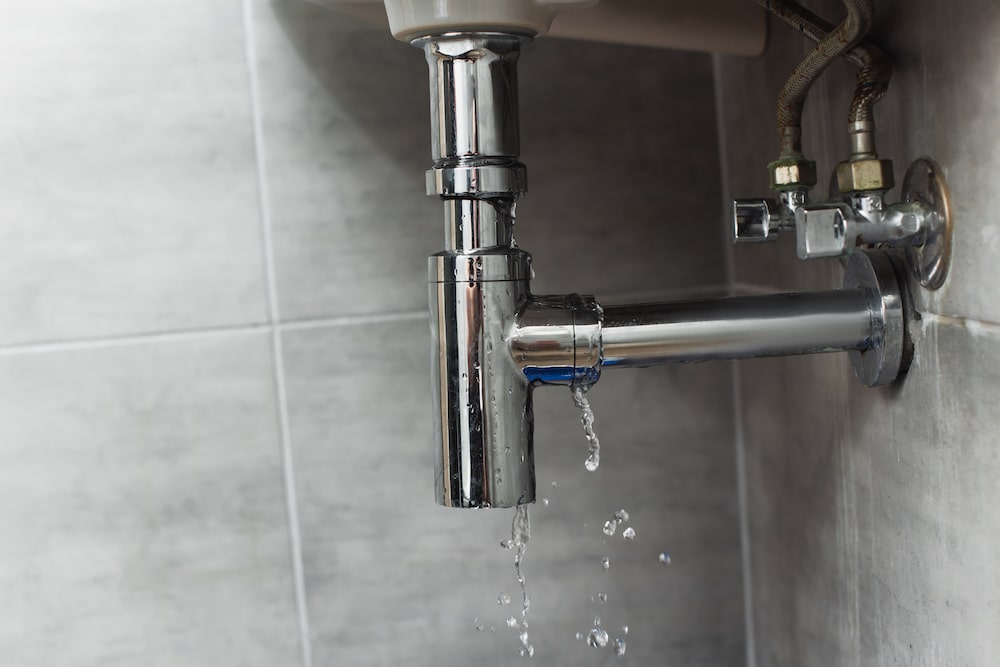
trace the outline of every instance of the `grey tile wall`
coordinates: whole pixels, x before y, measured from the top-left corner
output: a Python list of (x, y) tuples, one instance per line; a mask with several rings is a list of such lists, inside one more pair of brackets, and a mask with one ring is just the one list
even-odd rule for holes
[(654, 298), (672, 290), (702, 289), (724, 283), (723, 227), (717, 204), (720, 191), (711, 61), (707, 55), (549, 39), (542, 39), (522, 50), (520, 72), (523, 159), (529, 170), (529, 192), (518, 206), (517, 243), (533, 254), (538, 293), (594, 293), (600, 296), (643, 293), (645, 298)]
[[(748, 470), (753, 594), (757, 664), (775, 665), (995, 664), (1000, 657), (1000, 643), (995, 632), (1000, 616), (996, 603), (1000, 582), (994, 570), (1000, 525), (990, 509), (1000, 502), (1000, 492), (994, 482), (1000, 461), (996, 448), (1000, 410), (995, 399), (1000, 380), (1000, 332), (995, 328), (927, 318), (917, 332), (918, 357), (901, 386), (869, 392), (856, 387), (845, 359), (834, 357), (745, 364), (742, 385)], [(785, 405), (795, 418), (775, 417), (773, 404)]]
[(136, 6), (113, 0), (60, 6), (29, 3), (7, 4), (0, 28), (0, 94), (5, 110), (0, 115), (0, 211), (0, 244), (6, 251), (0, 270), (0, 344), (27, 343), (261, 322), (266, 316), (249, 94), (239, 2), (158, 1)]
[[(914, 366), (898, 385), (873, 391), (858, 386), (844, 357), (744, 362), (739, 381), (745, 452), (754, 658), (759, 665), (991, 665), (997, 663), (1000, 583), (991, 572), (1000, 550), (990, 509), (996, 502), (998, 410), (997, 306), (989, 288), (997, 272), (991, 191), (997, 186), (997, 42), (1000, 8), (988, 1), (949, 4), (881, 2), (875, 39), (891, 53), (897, 67), (888, 95), (877, 111), (879, 151), (895, 160), (898, 182), (910, 160), (925, 153), (940, 161), (955, 198), (956, 231), (953, 269), (945, 287), (935, 294), (911, 285), (923, 318), (917, 329)], [(766, 58), (753, 61), (720, 58), (717, 67), (724, 168), (731, 196), (766, 195), (764, 164), (772, 156), (773, 106), (763, 106), (754, 91), (775, 93), (804, 47), (798, 34), (777, 24)], [(840, 281), (836, 262), (799, 262), (791, 238), (775, 246), (737, 247), (732, 250), (735, 289), (798, 289), (834, 286)], [(806, 108), (805, 144), (824, 177), (847, 150), (842, 124), (853, 84), (851, 67), (838, 64), (820, 80)], [(815, 7), (833, 17), (842, 11), (841, 3), (827, 2)]]
[(430, 165), (429, 118), (426, 67), (419, 50), (394, 40), (385, 28), (375, 28), (305, 1), (254, 0), (257, 59), (262, 100), (261, 119), (265, 140), (277, 278), (283, 318), (295, 319), (424, 310), (426, 303), (426, 257), (439, 249), (443, 232), (440, 204), (424, 195), (424, 172)]
[(60, 664), (87, 666), (144, 665), (299, 665), (298, 635), (288, 551), (288, 538), (268, 338), (263, 333), (222, 337), (0, 356), (0, 590), (3, 600), (0, 646), (7, 664), (39, 667)]

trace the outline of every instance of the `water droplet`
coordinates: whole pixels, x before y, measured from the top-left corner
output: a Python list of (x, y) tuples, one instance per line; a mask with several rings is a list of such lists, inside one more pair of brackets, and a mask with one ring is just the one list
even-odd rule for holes
[(612, 536), (615, 534), (618, 524), (617, 520), (612, 519), (605, 522), (603, 529), (604, 534), (608, 536)]
[(623, 625), (622, 628), (623, 633), (626, 635), (630, 634), (629, 633), (629, 626), (627, 625)]
[(506, 621), (508, 628), (516, 629), (518, 627), (518, 623), (517, 619), (513, 616), (509, 616)]
[(619, 522), (624, 523), (629, 520), (629, 513), (624, 509), (620, 509), (613, 515)]
[(576, 631), (575, 638), (578, 640), (582, 640), (584, 639), (584, 635), (583, 633), (578, 631), (577, 633)]
[(528, 632), (526, 631), (522, 631), (519, 636), (519, 638), (522, 644), (526, 646), (529, 638)]
[(505, 455), (509, 455), (511, 448), (508, 446), (506, 446), (504, 450)]
[(600, 626), (601, 624), (601, 620), (599, 616), (595, 616), (594, 621), (594, 625), (596, 626)]
[(669, 554), (665, 552), (660, 553), (658, 559), (661, 564), (671, 564), (671, 558)]
[(511, 598), (509, 594), (505, 592), (503, 592), (498, 595), (498, 605), (505, 605), (510, 604)]
[(602, 604), (606, 603), (607, 599), (607, 593), (603, 592), (598, 593), (598, 598), (601, 604)]
[(476, 624), (475, 627), (475, 631), (478, 632), (482, 632), (484, 628), (484, 626), (480, 624)]
[(552, 481), (551, 484), (552, 487), (555, 488), (557, 487), (557, 483), (556, 481)]
[(620, 638), (616, 638), (614, 641), (614, 648), (616, 656), (621, 657), (625, 655), (626, 649), (626, 642)]
[(622, 537), (629, 540), (633, 540), (635, 537), (635, 533), (634, 529), (630, 526), (623, 531)]
[(543, 497), (542, 500), (542, 502), (544, 506), (548, 506), (549, 504), (549, 499), (545, 497)]
[(505, 539), (500, 541), (500, 546), (507, 550), (511, 550), (514, 546), (512, 541), (508, 539)]
[(585, 463), (586, 469), (591, 472), (596, 471), (599, 466), (600, 460), (600, 442), (593, 428), (594, 417), (593, 412), (586, 397), (587, 388), (581, 387), (576, 387), (572, 389), (572, 396), (574, 405), (581, 411), (581, 422), (583, 426), (585, 436), (589, 444), (589, 453)]
[(590, 632), (587, 637), (588, 644), (592, 647), (597, 648), (605, 648), (608, 643), (608, 633), (600, 627), (594, 627)]
[(520, 653), (521, 657), (526, 657), (530, 658), (533, 657), (534, 649), (533, 645), (528, 645), (520, 649)]
[(601, 560), (602, 570), (607, 571), (610, 567), (610, 559), (607, 557), (603, 557)]

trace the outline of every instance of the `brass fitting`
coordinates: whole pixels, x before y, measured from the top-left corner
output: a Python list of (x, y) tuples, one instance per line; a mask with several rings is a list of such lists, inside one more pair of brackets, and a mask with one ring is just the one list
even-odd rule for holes
[(865, 191), (890, 190), (894, 185), (893, 165), (891, 160), (869, 159), (860, 159), (862, 160), (842, 162), (836, 166), (836, 174), (838, 186), (841, 193)]
[(817, 174), (815, 162), (801, 157), (796, 158), (786, 158), (777, 160), (768, 164), (768, 170), (770, 178), (770, 185), (773, 190), (780, 191), (799, 189), (808, 189), (817, 183)]

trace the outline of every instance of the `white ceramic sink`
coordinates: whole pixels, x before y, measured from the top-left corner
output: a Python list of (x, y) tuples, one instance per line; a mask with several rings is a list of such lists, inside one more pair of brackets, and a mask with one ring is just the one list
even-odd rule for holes
[(756, 55), (764, 49), (766, 34), (765, 12), (749, 0), (312, 0), (317, 3), (388, 25), (395, 38), (406, 41), (431, 33), (463, 29), (492, 30), (633, 44), (744, 55)]

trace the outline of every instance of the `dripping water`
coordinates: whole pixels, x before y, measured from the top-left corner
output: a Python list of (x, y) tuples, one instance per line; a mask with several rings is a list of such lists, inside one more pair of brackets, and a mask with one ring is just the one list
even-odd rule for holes
[(519, 624), (511, 627), (517, 627), (521, 630), (519, 637), (521, 643), (520, 654), (527, 657), (533, 657), (534, 648), (529, 641), (527, 615), (530, 605), (530, 601), (526, 588), (525, 580), (521, 568), (523, 559), (530, 536), (530, 524), (527, 505), (518, 505), (512, 521), (511, 536), (511, 542), (515, 550), (514, 561), (514, 567), (518, 583), (521, 589), (522, 599), (521, 619)]
[(592, 472), (598, 469), (600, 461), (600, 441), (593, 428), (594, 415), (586, 395), (590, 387), (577, 386), (572, 389), (572, 396), (574, 404), (581, 412), (581, 422), (583, 426), (585, 436), (589, 445), (589, 452), (585, 464), (586, 469)]

